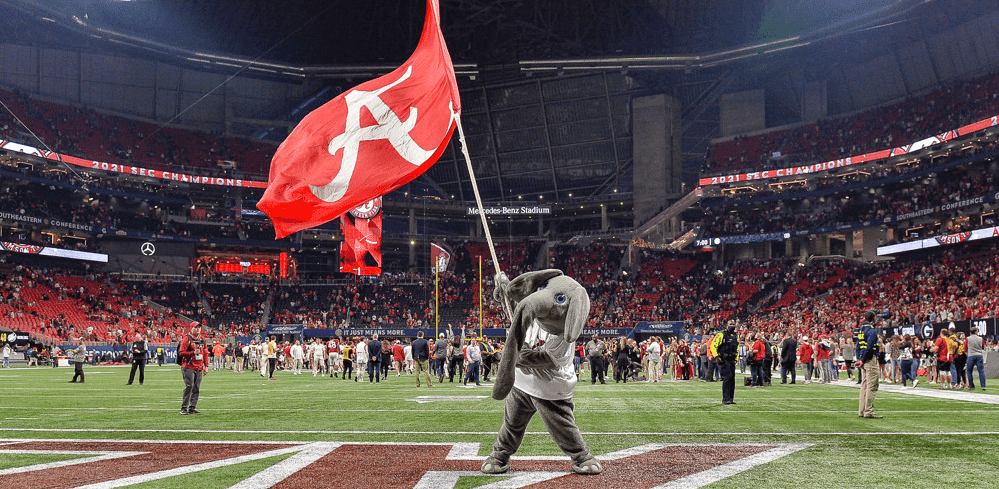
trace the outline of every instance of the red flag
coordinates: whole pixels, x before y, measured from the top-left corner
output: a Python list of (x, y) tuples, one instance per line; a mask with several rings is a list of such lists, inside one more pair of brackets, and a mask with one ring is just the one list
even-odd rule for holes
[(351, 273), (361, 276), (381, 275), (382, 257), (380, 246), (382, 235), (382, 225), (381, 198), (375, 198), (341, 216), (341, 227), (344, 237), (344, 241), (341, 246), (340, 271), (344, 273)]
[(433, 242), (431, 242), (430, 256), (431, 268), (431, 273), (438, 273), (442, 274), (446, 273), (451, 262), (452, 253), (444, 245)]
[(344, 93), (307, 115), (277, 150), (272, 160), (268, 186), (257, 207), (268, 215), (274, 223), (277, 238), (330, 221), (363, 203), (387, 193), (413, 180), (429, 168), (444, 150), (456, 123), (456, 117), (460, 112), (460, 101), (453, 67), (440, 29), (438, 0), (428, 0), (426, 18), (420, 41), (413, 55), (401, 66), (389, 74), (364, 83)]

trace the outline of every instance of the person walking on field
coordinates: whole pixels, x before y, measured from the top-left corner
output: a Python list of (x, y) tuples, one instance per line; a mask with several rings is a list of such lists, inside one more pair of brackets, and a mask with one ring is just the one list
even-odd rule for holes
[(132, 365), (127, 385), (132, 385), (135, 377), (137, 368), (139, 372), (139, 383), (141, 386), (144, 382), (144, 369), (147, 361), (148, 345), (141, 333), (136, 333), (134, 340), (131, 345), (131, 361)]
[(874, 311), (867, 311), (857, 337), (857, 359), (856, 366), (862, 374), (861, 392), (858, 413), (859, 417), (878, 419), (884, 417), (874, 412), (874, 403), (879, 384), (877, 356), (879, 352), (879, 346), (877, 333), (872, 324), (875, 318)]
[(81, 338), (77, 349), (73, 351), (74, 357), (74, 376), (70, 383), (84, 383), (85, 379), (83, 368), (87, 358), (86, 347), (83, 340)]
[(984, 358), (985, 352), (982, 337), (978, 335), (978, 328), (975, 326), (971, 326), (970, 331), (971, 335), (966, 338), (966, 350), (968, 355), (967, 374), (970, 389), (975, 389), (974, 376), (974, 370), (977, 366), (981, 390), (986, 391), (984, 367)]
[(371, 339), (367, 344), (368, 360), (367, 365), (367, 369), (369, 380), (369, 385), (372, 381), (380, 383), (381, 367), (381, 363), (383, 359), (383, 347), (382, 342), (378, 340), (378, 335), (374, 334)]
[(433, 387), (429, 365), (430, 357), (430, 351), (429, 344), (424, 337), (424, 331), (418, 331), (417, 335), (417, 339), (412, 342), (412, 356), (415, 364), (416, 386), (420, 388), (420, 379), (422, 375), (426, 375), (426, 378), (428, 387)]
[(192, 321), (189, 333), (183, 338), (178, 349), (178, 355), (180, 360), (182, 376), (185, 384), (182, 400), (182, 406), (180, 411), (181, 415), (201, 414), (196, 408), (198, 402), (201, 382), (206, 370), (206, 364), (209, 354), (205, 339), (202, 335), (202, 328), (200, 323)]
[(780, 356), (781, 384), (786, 384), (788, 375), (790, 375), (790, 384), (796, 384), (796, 357), (798, 346), (796, 341), (789, 330), (785, 335), (780, 347), (781, 349)]

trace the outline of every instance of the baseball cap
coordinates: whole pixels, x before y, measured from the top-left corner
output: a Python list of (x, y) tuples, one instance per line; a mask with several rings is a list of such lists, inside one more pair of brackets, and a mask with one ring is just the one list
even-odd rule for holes
[(189, 326), (190, 328), (199, 327), (201, 326), (201, 323), (197, 321), (194, 321), (189, 324)]
[(440, 333), (439, 336), (440, 338), (444, 338), (445, 337), (445, 333)]

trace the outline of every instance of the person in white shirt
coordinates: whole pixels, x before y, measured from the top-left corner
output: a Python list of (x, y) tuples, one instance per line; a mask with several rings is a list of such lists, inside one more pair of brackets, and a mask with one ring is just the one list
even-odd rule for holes
[[(466, 350), (465, 354), (468, 361), (468, 367), (463, 384), (466, 386), (469, 380), (473, 380), (477, 386), (481, 386), (479, 375), (479, 368), (482, 360), (480, 348), (476, 339), (472, 338)], [(574, 372), (573, 377), (575, 378)]]
[(404, 347), (405, 369), (407, 373), (413, 373), (414, 369), (414, 362), (412, 352), (412, 346), (408, 339)]
[[(367, 343), (364, 338), (361, 338), (355, 348), (356, 366), (355, 371), (363, 373), (367, 372), (368, 354)], [(356, 383), (361, 375), (356, 375), (354, 379)]]
[(296, 340), (295, 344), (291, 347), (290, 351), (292, 359), (293, 367), (293, 374), (297, 375), (301, 374), (303, 364), (304, 360), (304, 351), (300, 341)]
[(5, 344), (2, 351), (3, 361), (3, 368), (10, 368), (9, 362), (12, 352), (11, 348), (9, 344)]
[(325, 358), (326, 348), (322, 341), (317, 338), (309, 347), (310, 352), (312, 369), (314, 377), (318, 375), (322, 375), (325, 362)]
[(650, 382), (659, 382), (662, 370), (662, 350), (656, 338), (651, 338), (646, 348), (646, 352), (648, 360), (648, 371)]

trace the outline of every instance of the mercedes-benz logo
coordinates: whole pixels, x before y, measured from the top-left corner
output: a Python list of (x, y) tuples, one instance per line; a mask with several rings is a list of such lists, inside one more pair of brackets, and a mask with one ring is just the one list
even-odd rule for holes
[(153, 243), (149, 242), (145, 242), (140, 246), (140, 250), (142, 254), (146, 256), (150, 256), (155, 254), (156, 249)]

